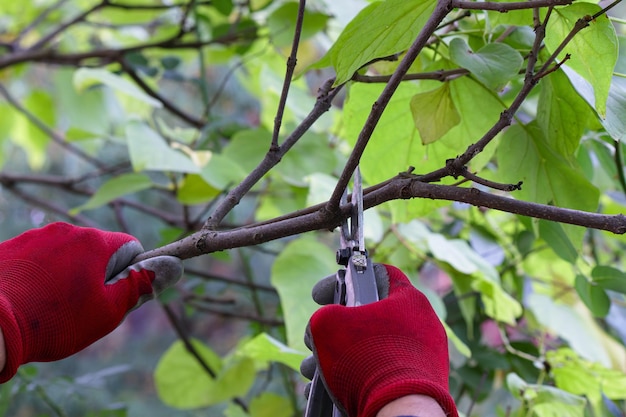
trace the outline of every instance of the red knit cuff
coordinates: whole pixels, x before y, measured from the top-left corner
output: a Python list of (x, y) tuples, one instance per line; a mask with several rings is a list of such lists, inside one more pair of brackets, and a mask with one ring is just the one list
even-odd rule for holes
[(22, 342), (22, 336), (18, 326), (17, 321), (10, 305), (4, 297), (0, 296), (0, 329), (2, 330), (5, 346), (6, 360), (4, 368), (0, 372), (0, 383), (8, 382), (17, 372), (18, 367), (22, 364), (23, 355)]
[(378, 412), (387, 404), (397, 399), (410, 395), (424, 395), (432, 398), (437, 401), (443, 410), (446, 416), (453, 417), (458, 417), (458, 412), (453, 399), (447, 389), (423, 380), (406, 380), (399, 383), (390, 384), (379, 388), (368, 397), (361, 417), (375, 417)]

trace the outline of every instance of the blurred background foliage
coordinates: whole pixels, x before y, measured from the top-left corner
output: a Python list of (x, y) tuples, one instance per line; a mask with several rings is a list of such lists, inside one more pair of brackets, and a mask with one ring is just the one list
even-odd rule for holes
[[(60, 220), (137, 235), (147, 249), (156, 248), (199, 230), (222, 198), (258, 166), (270, 147), (299, 9), (297, 2), (277, 0), (41, 0), (0, 3), (0, 239), (7, 239), (27, 229)], [(626, 284), (623, 236), (454, 203), (422, 199), (386, 203), (365, 212), (366, 238), (375, 260), (399, 265), (428, 296), (448, 330), (452, 360), (451, 389), (463, 414), (487, 416), (624, 416), (626, 393)], [(302, 413), (304, 380), (296, 370), (307, 352), (301, 337), (314, 305), (309, 294), (314, 283), (337, 270), (333, 257), (338, 237), (327, 230), (190, 258), (184, 280), (160, 299), (132, 313), (116, 331), (79, 354), (59, 362), (24, 366), (17, 377), (0, 388), (0, 416), (290, 416)], [(279, 132), (280, 141), (296, 130), (318, 102), (318, 92), (332, 76), (338, 85), (353, 79), (280, 162), (263, 177), (228, 214), (219, 228), (227, 230), (275, 218), (328, 200), (383, 83), (357, 82), (394, 73), (401, 57), (432, 12), (436, 2), (388, 0), (384, 2), (310, 0), (306, 6), (295, 70)], [(526, 201), (607, 214), (622, 213), (626, 204), (622, 140), (626, 135), (626, 103), (623, 6), (618, 5), (569, 45), (573, 59), (551, 70), (521, 106), (513, 125), (470, 162), (471, 169), (486, 179), (525, 184), (513, 197)], [(504, 12), (454, 9), (412, 66), (410, 73), (453, 72), (400, 85), (363, 156), (361, 164), (367, 185), (381, 183), (414, 164), (422, 175), (442, 167), (490, 129), (524, 86), (524, 69), (535, 38), (531, 10)], [(602, 10), (595, 2), (555, 8), (538, 62), (547, 62), (578, 18)], [(444, 178), (441, 183), (463, 185), (456, 178)]]

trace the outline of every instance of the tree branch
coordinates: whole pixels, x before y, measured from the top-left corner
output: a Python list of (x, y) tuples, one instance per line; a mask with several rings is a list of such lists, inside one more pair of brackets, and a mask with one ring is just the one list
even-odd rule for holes
[[(626, 215), (606, 215), (517, 200), (509, 197), (490, 194), (477, 189), (427, 183), (420, 181), (418, 176), (409, 178), (404, 173), (366, 191), (364, 198), (364, 208), (370, 208), (391, 200), (417, 198), (454, 201), (530, 217), (564, 223), (621, 234), (626, 233)], [(148, 251), (138, 256), (135, 261), (161, 255), (170, 255), (185, 259), (219, 251), (241, 247), (256, 245), (282, 238), (319, 230), (332, 230), (351, 214), (351, 207), (348, 203), (330, 216), (326, 209), (328, 202), (318, 205), (297, 216), (287, 216), (279, 220), (247, 226), (225, 231), (202, 230), (180, 240), (156, 249)]]
[(328, 203), (326, 210), (329, 212), (333, 212), (337, 210), (342, 195), (348, 184), (353, 173), (356, 168), (374, 130), (392, 96), (408, 71), (412, 64), (428, 41), (432, 34), (441, 23), (451, 9), (451, 0), (443, 0), (438, 2), (435, 9), (410, 47), (373, 106), (356, 141), (355, 145)]
[(308, 130), (319, 117), (330, 109), (332, 101), (343, 87), (341, 86), (332, 89), (333, 79), (327, 81), (321, 89), (316, 102), (312, 110), (297, 128), (289, 135), (278, 149), (271, 149), (259, 164), (241, 183), (231, 190), (225, 198), (216, 208), (203, 227), (206, 230), (213, 230), (217, 227), (232, 208), (236, 206), (247, 192), (271, 169), (280, 162), (281, 159)]
[(140, 88), (150, 96), (162, 103), (163, 107), (184, 121), (197, 128), (202, 129), (206, 123), (205, 121), (197, 118), (183, 111), (148, 85), (131, 66), (127, 63), (125, 59), (120, 59), (119, 62), (123, 69), (136, 83)]
[[(402, 81), (417, 80), (435, 80), (443, 82), (465, 75), (469, 74), (469, 70), (462, 68), (456, 68), (458, 69), (446, 70), (440, 70), (431, 72), (407, 74), (402, 77)], [(365, 83), (387, 83), (391, 79), (392, 75), (387, 75), (371, 76), (355, 73), (352, 78), (353, 81)]]
[(275, 150), (278, 146), (278, 139), (290, 85), (297, 62), (297, 53), (300, 41), (305, 10), (306, 0), (300, 0), (299, 5), (291, 51), (290, 55), (287, 60), (285, 77), (284, 78), (283, 85), (274, 124), (271, 146)]
[(460, 0), (452, 0), (452, 7), (455, 8), (470, 10), (489, 10), (504, 13), (515, 10), (520, 10), (572, 4), (573, 0), (536, 0), (516, 2), (501, 3), (499, 2), (480, 2)]

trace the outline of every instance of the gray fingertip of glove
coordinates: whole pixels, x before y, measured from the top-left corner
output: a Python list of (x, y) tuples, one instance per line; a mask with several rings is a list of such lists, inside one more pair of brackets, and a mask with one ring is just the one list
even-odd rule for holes
[(152, 271), (156, 274), (152, 284), (155, 294), (158, 295), (168, 288), (177, 283), (183, 275), (183, 262), (179, 258), (172, 256), (159, 256), (147, 259), (136, 264), (142, 269)]
[[(312, 290), (312, 298), (317, 304), (324, 305), (334, 304), (335, 287), (337, 282), (336, 275), (334, 274), (324, 278), (316, 283)], [(373, 264), (374, 274), (376, 279), (379, 296), (379, 300), (387, 297), (389, 292), (389, 277), (386, 269), (383, 264)]]
[(139, 241), (133, 240), (122, 245), (110, 258), (107, 264), (105, 272), (105, 283), (113, 279), (124, 271), (135, 257), (145, 251)]
[(322, 279), (315, 284), (312, 290), (312, 297), (314, 301), (318, 304), (323, 305), (333, 304), (336, 284), (336, 274), (333, 274)]
[(301, 362), (300, 367), (300, 372), (306, 379), (312, 380), (315, 374), (317, 364), (313, 355), (307, 357)]
[(310, 382), (305, 385), (304, 392), (305, 399), (307, 399), (308, 401), (310, 393), (312, 384), (311, 382)]

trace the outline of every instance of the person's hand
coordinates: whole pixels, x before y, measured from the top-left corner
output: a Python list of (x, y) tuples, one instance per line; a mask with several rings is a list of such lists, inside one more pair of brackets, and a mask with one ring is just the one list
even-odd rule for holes
[[(374, 266), (381, 301), (357, 307), (348, 307), (337, 305), (327, 305), (314, 313), (309, 323), (305, 340), (313, 352), (314, 360), (304, 360), (301, 371), (307, 377), (311, 379), (318, 364), (323, 382), (336, 405), (349, 417), (374, 417), (381, 408), (392, 401), (410, 395), (419, 394), (434, 398), (448, 416), (458, 417), (458, 412), (448, 389), (449, 365), (447, 338), (443, 327), (427, 299), (420, 291), (415, 288), (400, 270), (392, 266), (378, 264)], [(334, 276), (321, 280), (313, 290), (313, 299), (321, 305), (332, 303), (335, 281)]]
[(58, 360), (74, 354), (114, 330), (128, 313), (174, 283), (181, 277), (183, 270), (181, 259), (169, 256), (156, 257), (130, 265), (131, 261), (143, 251), (141, 244), (130, 235), (74, 226), (64, 223), (54, 223), (42, 228), (31, 230), (0, 244), (0, 328), (4, 335), (6, 350), (6, 363), (0, 375), (0, 382), (5, 382), (15, 374), (20, 365), (28, 362)]

